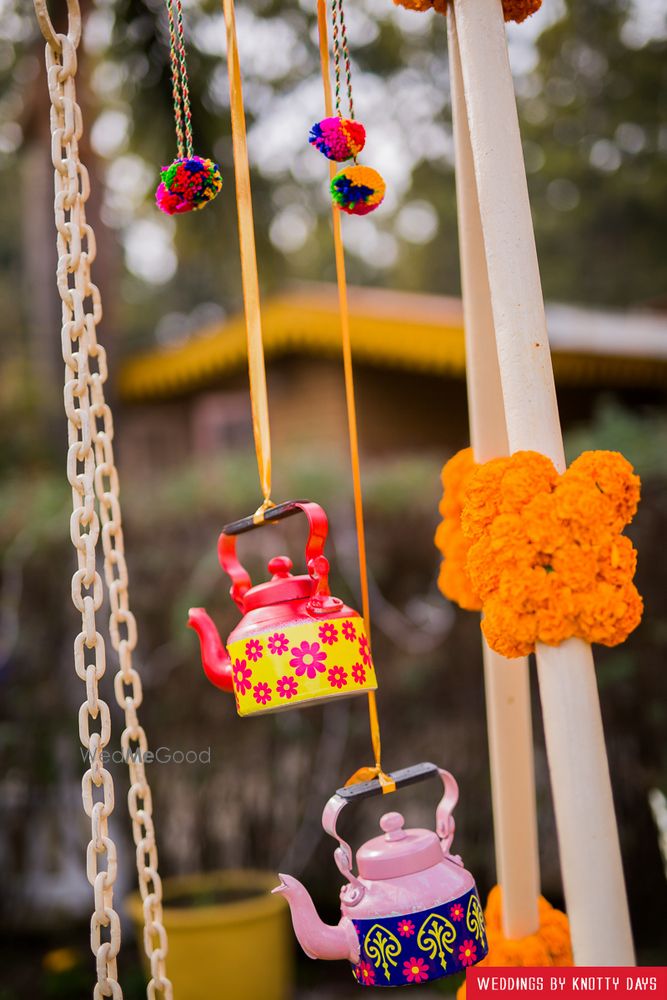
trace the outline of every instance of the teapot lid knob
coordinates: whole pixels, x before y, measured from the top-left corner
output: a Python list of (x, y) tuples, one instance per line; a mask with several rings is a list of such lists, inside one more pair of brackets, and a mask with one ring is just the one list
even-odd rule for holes
[(402, 840), (407, 835), (403, 828), (404, 822), (404, 818), (399, 812), (390, 812), (383, 815), (380, 820), (380, 827), (385, 833), (386, 839), (390, 841)]
[(274, 578), (280, 579), (284, 579), (290, 576), (290, 571), (293, 566), (292, 560), (286, 556), (276, 556), (269, 561), (268, 566), (268, 570)]

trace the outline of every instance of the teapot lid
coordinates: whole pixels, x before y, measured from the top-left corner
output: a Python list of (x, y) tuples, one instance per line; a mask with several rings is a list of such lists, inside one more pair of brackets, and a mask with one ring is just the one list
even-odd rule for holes
[(261, 607), (311, 597), (316, 585), (310, 576), (292, 576), (290, 572), (293, 564), (287, 556), (278, 556), (271, 559), (268, 564), (268, 569), (272, 576), (271, 580), (253, 587), (246, 591), (243, 597), (244, 611), (248, 611)]
[(380, 827), (385, 833), (368, 841), (357, 851), (357, 863), (359, 875), (370, 880), (378, 880), (399, 877), (416, 873), (439, 863), (443, 860), (443, 850), (440, 838), (434, 831), (419, 828), (404, 830), (404, 817), (399, 812), (390, 812), (383, 815), (380, 820)]

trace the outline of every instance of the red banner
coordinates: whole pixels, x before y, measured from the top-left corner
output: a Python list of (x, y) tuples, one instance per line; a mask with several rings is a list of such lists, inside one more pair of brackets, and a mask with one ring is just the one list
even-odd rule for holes
[(667, 967), (641, 967), (511, 968), (471, 967), (466, 973), (467, 1000), (487, 1000), (509, 995), (514, 998), (533, 997), (538, 994), (570, 1000), (606, 1000), (647, 995), (658, 1000), (667, 1000)]

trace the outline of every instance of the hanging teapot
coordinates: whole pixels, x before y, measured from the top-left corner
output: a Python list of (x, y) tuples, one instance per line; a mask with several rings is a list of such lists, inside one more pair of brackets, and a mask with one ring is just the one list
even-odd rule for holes
[[(238, 713), (242, 716), (279, 711), (287, 708), (376, 690), (377, 684), (368, 640), (361, 615), (330, 594), (328, 579), (329, 563), (323, 553), (328, 531), (327, 516), (320, 506), (309, 501), (290, 501), (269, 509), (261, 515), (248, 517), (224, 526), (218, 545), (219, 562), (232, 581), (230, 593), (243, 616), (228, 638), (226, 650), (210, 617), (203, 608), (190, 609), (188, 624), (199, 634), (204, 671), (212, 684), (234, 694)], [(306, 515), (310, 528), (305, 551), (306, 575), (293, 576), (291, 559), (277, 555), (268, 562), (270, 581), (255, 586), (236, 556), (236, 536), (301, 512)]]
[(399, 812), (388, 812), (379, 820), (383, 834), (368, 841), (356, 853), (358, 875), (353, 873), (352, 851), (336, 830), (341, 810), (349, 803), (382, 791), (378, 780), (339, 789), (325, 807), (322, 820), (324, 830), (339, 842), (333, 856), (346, 881), (340, 892), (342, 917), (337, 926), (323, 924), (305, 887), (292, 876), (280, 874), (281, 884), (272, 891), (282, 893), (290, 906), (295, 933), (307, 956), (314, 958), (350, 960), (357, 983), (367, 986), (390, 987), (418, 984), (463, 971), (483, 959), (488, 950), (483, 914), (473, 877), (464, 867), (460, 858), (449, 853), (455, 826), (452, 812), (458, 799), (458, 786), (452, 775), (431, 763), (422, 763), (392, 773), (396, 788), (439, 775), (445, 791), (436, 811), (436, 831), (403, 828), (404, 820)]

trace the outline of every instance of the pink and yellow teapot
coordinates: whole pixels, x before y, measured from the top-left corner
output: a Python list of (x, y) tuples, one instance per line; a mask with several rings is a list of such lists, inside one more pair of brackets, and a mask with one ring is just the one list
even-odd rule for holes
[(283, 893), (290, 906), (295, 933), (306, 954), (313, 958), (350, 960), (357, 983), (366, 986), (389, 987), (419, 984), (462, 971), (484, 958), (488, 950), (483, 914), (473, 876), (464, 868), (460, 857), (450, 854), (455, 825), (452, 813), (458, 799), (458, 786), (452, 775), (431, 763), (423, 763), (391, 773), (397, 788), (434, 776), (441, 778), (445, 791), (436, 811), (436, 830), (404, 829), (403, 818), (399, 812), (388, 812), (379, 820), (383, 833), (361, 846), (356, 855), (358, 874), (354, 874), (352, 851), (336, 830), (341, 810), (350, 802), (382, 792), (378, 779), (338, 790), (325, 807), (322, 821), (325, 831), (339, 842), (333, 857), (346, 882), (340, 892), (342, 917), (336, 927), (323, 924), (305, 887), (292, 876), (280, 874), (281, 884), (273, 891)]
[[(331, 595), (328, 582), (329, 564), (323, 553), (329, 527), (324, 509), (309, 501), (290, 501), (266, 510), (259, 521), (254, 515), (224, 526), (218, 545), (219, 562), (232, 581), (230, 593), (243, 616), (223, 646), (213, 621), (203, 608), (190, 609), (188, 623), (199, 635), (205, 674), (214, 685), (235, 695), (237, 711), (242, 716), (276, 711), (342, 696), (362, 694), (377, 688), (374, 668), (362, 618), (338, 598)], [(310, 527), (305, 552), (306, 575), (291, 575), (292, 561), (284, 555), (269, 560), (270, 581), (255, 586), (236, 556), (236, 536), (266, 524), (273, 523), (301, 512), (305, 513)]]

